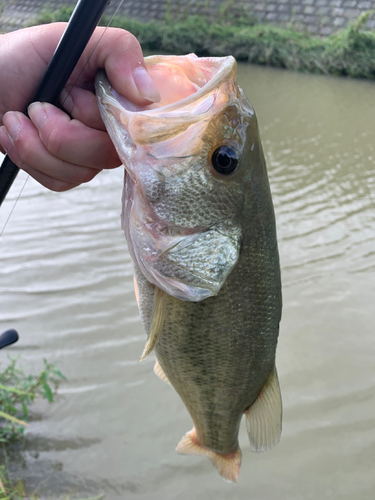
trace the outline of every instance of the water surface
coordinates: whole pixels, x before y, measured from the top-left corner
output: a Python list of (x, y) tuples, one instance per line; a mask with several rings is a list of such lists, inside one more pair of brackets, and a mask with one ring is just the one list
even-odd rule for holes
[[(278, 500), (374, 499), (375, 483), (375, 351), (373, 317), (375, 297), (375, 83), (300, 74), (273, 69), (239, 65), (239, 81), (254, 106), (258, 116), (276, 212), (283, 281), (284, 308), (277, 358), (284, 408), (282, 442), (272, 451), (259, 455), (250, 452), (244, 424), (239, 435), (244, 458), (238, 486), (224, 483), (206, 458), (178, 456), (173, 450), (184, 433), (191, 429), (191, 421), (177, 394), (153, 374), (153, 355), (141, 364), (137, 361), (146, 341), (133, 294), (132, 267), (120, 226), (121, 169), (101, 174), (92, 183), (63, 194), (49, 192), (29, 178), (0, 242), (0, 332), (11, 327), (18, 329), (22, 339), (13, 347), (0, 352), (0, 364), (6, 364), (6, 354), (21, 355), (26, 370), (39, 371), (45, 358), (56, 363), (69, 380), (61, 385), (55, 405), (37, 402), (19, 472), (31, 487), (43, 488), (46, 493), (74, 492), (81, 495), (104, 493), (108, 499), (229, 499)], [(26, 176), (20, 175), (0, 212), (1, 228), (17, 196)]]

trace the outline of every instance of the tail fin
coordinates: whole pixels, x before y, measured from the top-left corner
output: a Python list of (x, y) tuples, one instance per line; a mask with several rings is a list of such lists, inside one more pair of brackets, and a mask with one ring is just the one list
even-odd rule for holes
[(212, 463), (222, 477), (227, 481), (237, 483), (237, 481), (240, 469), (242, 453), (239, 447), (234, 453), (226, 454), (221, 454), (205, 448), (200, 445), (197, 439), (195, 428), (194, 428), (184, 436), (179, 443), (176, 449), (178, 453), (186, 455), (197, 455), (204, 456), (210, 459)]

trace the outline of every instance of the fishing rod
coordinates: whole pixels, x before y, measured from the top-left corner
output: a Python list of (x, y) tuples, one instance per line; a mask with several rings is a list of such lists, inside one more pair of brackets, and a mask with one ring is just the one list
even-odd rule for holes
[[(37, 101), (46, 102), (56, 105), (58, 105), (60, 95), (78, 61), (110, 0), (78, 0), (67, 26), (62, 36), (36, 93), (30, 103)], [(0, 168), (0, 207), (4, 200), (20, 169), (10, 158), (6, 155)]]

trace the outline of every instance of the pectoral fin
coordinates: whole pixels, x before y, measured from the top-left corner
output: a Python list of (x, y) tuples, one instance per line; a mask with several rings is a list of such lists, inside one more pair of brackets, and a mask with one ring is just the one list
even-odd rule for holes
[(139, 291), (138, 286), (135, 275), (134, 275), (133, 279), (134, 285), (135, 296), (138, 308), (139, 308)]
[(245, 411), (246, 419), (246, 425), (252, 452), (260, 452), (265, 451), (270, 449), (277, 445), (280, 439), (282, 423), (282, 403), (280, 390), (276, 368), (275, 366), (268, 379), (254, 403)]
[(155, 287), (154, 301), (153, 314), (151, 326), (148, 338), (142, 354), (139, 361), (143, 361), (155, 348), (162, 332), (163, 327), (165, 318), (166, 310), (166, 293), (159, 289), (160, 288)]

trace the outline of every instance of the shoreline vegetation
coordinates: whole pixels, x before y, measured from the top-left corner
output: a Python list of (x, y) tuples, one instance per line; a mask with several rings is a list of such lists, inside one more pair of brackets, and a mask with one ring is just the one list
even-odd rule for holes
[(56, 497), (46, 493), (46, 482), (43, 478), (34, 491), (30, 492), (22, 477), (23, 455), (27, 438), (24, 431), (28, 421), (33, 421), (32, 405), (36, 398), (43, 398), (50, 403), (54, 403), (54, 398), (60, 382), (66, 380), (65, 376), (57, 368), (54, 364), (44, 360), (43, 370), (37, 375), (26, 374), (22, 367), (18, 366), (19, 358), (8, 358), (9, 363), (4, 369), (0, 362), (0, 500), (39, 500), (43, 498), (62, 500), (103, 500), (106, 496), (101, 493), (95, 496), (82, 498), (78, 493), (67, 493)]
[[(34, 401), (39, 397), (46, 399), (51, 404), (54, 400), (54, 395), (60, 380), (66, 380), (63, 374), (57, 369), (55, 365), (44, 360), (43, 370), (37, 375), (27, 375), (21, 367), (17, 366), (18, 358), (9, 358), (9, 363), (4, 369), (0, 363), (0, 500), (19, 500), (26, 497), (25, 487), (22, 479), (13, 479), (9, 469), (9, 463), (7, 450), (10, 445), (26, 439), (24, 432), (28, 420), (32, 417), (31, 408)], [(31, 499), (36, 500), (38, 496), (32, 494)]]
[[(219, 56), (232, 55), (239, 61), (288, 69), (296, 71), (358, 78), (375, 79), (375, 31), (363, 29), (372, 12), (368, 11), (347, 28), (325, 38), (310, 35), (290, 26), (285, 28), (260, 24), (242, 7), (239, 7), (231, 0), (220, 9), (216, 18), (210, 19), (200, 16), (177, 15), (167, 11), (164, 21), (143, 22), (124, 16), (115, 16), (109, 24), (113, 27), (119, 27), (127, 30), (136, 36), (144, 50), (148, 51), (178, 54), (195, 53), (199, 56)], [(47, 9), (36, 18), (33, 24), (40, 24), (61, 21), (68, 21), (73, 9), (68, 7), (63, 7), (53, 12)], [(100, 24), (106, 26), (111, 19), (105, 15)]]

